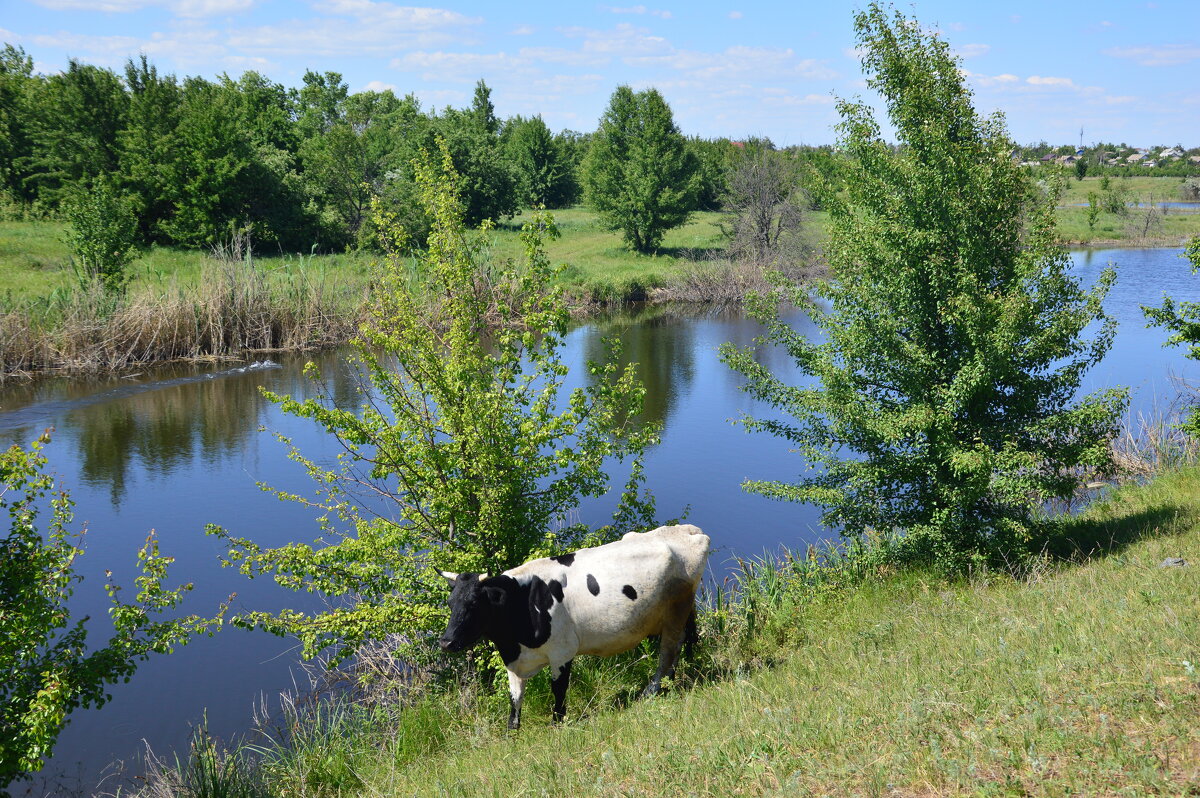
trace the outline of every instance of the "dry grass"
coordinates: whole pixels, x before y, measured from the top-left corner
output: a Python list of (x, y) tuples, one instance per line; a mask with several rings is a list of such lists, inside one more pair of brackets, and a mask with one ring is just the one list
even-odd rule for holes
[(1162, 473), (1200, 463), (1200, 441), (1184, 433), (1179, 427), (1185, 402), (1193, 393), (1180, 385), (1180, 390), (1175, 401), (1165, 406), (1154, 405), (1149, 410), (1127, 415), (1111, 445), (1119, 481), (1143, 483)]
[(762, 264), (747, 260), (730, 260), (722, 258), (701, 259), (690, 262), (676, 275), (668, 278), (665, 285), (650, 290), (647, 297), (650, 302), (682, 302), (686, 303), (728, 305), (740, 304), (745, 298), (753, 294), (764, 294), (772, 290), (771, 272), (778, 272), (788, 281), (798, 283), (808, 282), (827, 275), (827, 268), (817, 259), (809, 256), (794, 262), (775, 264)]
[(17, 304), (0, 314), (0, 377), (55, 371), (82, 372), (121, 369), (164, 360), (237, 357), (248, 351), (311, 349), (343, 342), (356, 332), (365, 294), (328, 280), (323, 270), (299, 268), (283, 273), (270, 273), (251, 258), (211, 257), (205, 265), (198, 286), (185, 288), (174, 282), (165, 289), (143, 286), (122, 297), (112, 297), (97, 286), (56, 292), (46, 299)]

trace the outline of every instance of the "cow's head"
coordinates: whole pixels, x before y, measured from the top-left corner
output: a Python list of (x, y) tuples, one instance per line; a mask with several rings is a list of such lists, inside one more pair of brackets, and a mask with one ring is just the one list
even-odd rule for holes
[(507, 591), (502, 587), (488, 584), (488, 575), (470, 573), (456, 574), (442, 571), (441, 575), (451, 584), (451, 592), (449, 600), (450, 616), (447, 629), (438, 642), (443, 651), (454, 652), (465, 650), (475, 644), (488, 630), (489, 624), (494, 623), (507, 599)]

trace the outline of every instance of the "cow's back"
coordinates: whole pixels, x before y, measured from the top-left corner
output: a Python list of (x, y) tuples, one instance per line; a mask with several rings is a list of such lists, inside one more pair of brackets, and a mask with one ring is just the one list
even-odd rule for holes
[[(664, 624), (690, 608), (705, 567), (710, 539), (693, 525), (663, 527), (644, 533), (630, 533), (619, 541), (561, 556), (533, 561), (506, 573), (518, 579), (529, 579), (535, 575), (544, 580), (554, 579), (563, 585), (563, 599), (550, 610), (555, 635), (570, 635), (579, 653), (605, 656), (628, 650), (648, 636), (660, 634)], [(568, 643), (560, 638), (553, 645)]]

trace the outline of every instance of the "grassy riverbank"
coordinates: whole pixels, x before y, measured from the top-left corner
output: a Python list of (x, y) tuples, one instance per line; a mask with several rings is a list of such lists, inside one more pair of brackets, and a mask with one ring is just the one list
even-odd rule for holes
[[(594, 213), (582, 206), (553, 212), (562, 237), (546, 245), (551, 261), (568, 265), (560, 280), (570, 293), (581, 300), (611, 302), (645, 294), (648, 289), (667, 285), (700, 261), (721, 256), (725, 242), (720, 230), (722, 213), (698, 212), (687, 225), (669, 231), (657, 255), (641, 255), (626, 248), (618, 234), (603, 228)], [(69, 290), (75, 280), (64, 239), (65, 227), (57, 222), (9, 222), (0, 222), (0, 298), (11, 302), (46, 297), (56, 290)], [(133, 289), (160, 290), (170, 285), (195, 286), (201, 282), (205, 263), (211, 259), (208, 252), (155, 247), (143, 251), (132, 265)], [(309, 255), (272, 252), (264, 245), (253, 256), (266, 273), (284, 275), (305, 268), (318, 271), (353, 288), (365, 288), (370, 279), (371, 253)], [(1103, 214), (1092, 230), (1086, 225), (1087, 207), (1062, 207), (1059, 214), (1062, 240), (1075, 244), (1100, 245), (1115, 242), (1140, 244), (1137, 212), (1129, 219)], [(1136, 201), (1178, 199), (1179, 178), (1137, 177), (1112, 180), (1127, 187)], [(1200, 234), (1200, 214), (1167, 213), (1152, 231), (1154, 241), (1172, 245), (1189, 236)], [(522, 217), (501, 224), (493, 234), (493, 257), (520, 256), (519, 231)], [(1087, 193), (1100, 191), (1099, 177), (1066, 181), (1062, 204), (1087, 203)], [(806, 216), (807, 238), (819, 248), (827, 234), (827, 213), (810, 211)]]
[[(152, 247), (142, 252), (129, 268), (132, 276), (126, 297), (117, 302), (79, 290), (60, 223), (0, 221), (0, 376), (60, 370), (114, 370), (169, 359), (232, 356), (248, 350), (301, 349), (337, 344), (352, 335), (370, 288), (373, 254), (360, 252), (320, 255), (255, 252), (252, 263), (240, 258), (215, 258), (211, 253)], [(668, 232), (659, 253), (644, 256), (631, 251), (586, 208), (571, 208), (554, 213), (562, 236), (546, 246), (552, 262), (566, 264), (559, 280), (577, 309), (641, 299), (699, 301), (736, 299), (763, 284), (758, 268), (731, 268), (723, 256), (722, 214), (698, 212), (688, 224)], [(1062, 207), (1059, 212), (1062, 240), (1082, 245), (1175, 246), (1200, 232), (1200, 214), (1167, 213), (1149, 224), (1138, 209), (1123, 217), (1105, 213), (1089, 228), (1086, 207)], [(520, 217), (500, 225), (491, 236), (491, 258), (521, 256)], [(1177, 192), (1177, 178), (1134, 178), (1124, 182), (1140, 201)], [(827, 236), (827, 214), (811, 211), (806, 218), (806, 238), (817, 252)], [(1077, 201), (1099, 185), (1090, 179), (1069, 182), (1064, 202)], [(802, 270), (808, 277), (819, 273), (819, 265)]]
[[(1200, 213), (1167, 208), (1148, 213), (1147, 209), (1131, 208), (1125, 217), (1103, 211), (1091, 227), (1088, 223), (1088, 194), (1102, 195), (1102, 177), (1088, 177), (1082, 181), (1067, 179), (1058, 214), (1059, 237), (1064, 243), (1083, 246), (1179, 246), (1182, 241), (1200, 234)], [(1140, 177), (1110, 178), (1110, 186), (1126, 191), (1130, 202), (1155, 204), (1182, 200), (1179, 192), (1183, 177)]]
[[(688, 224), (667, 232), (662, 248), (654, 255), (641, 255), (626, 248), (618, 234), (603, 228), (595, 214), (583, 208), (571, 208), (553, 212), (562, 236), (546, 245), (551, 262), (568, 264), (560, 280), (571, 295), (585, 300), (616, 301), (667, 283), (695, 261), (717, 256), (725, 244), (719, 227), (721, 213), (698, 212)], [(55, 222), (0, 222), (0, 285), (4, 286), (4, 296), (18, 301), (48, 296), (56, 290), (67, 290), (76, 282), (64, 238), (66, 226)], [(153, 247), (143, 251), (130, 266), (133, 276), (131, 290), (160, 290), (172, 284), (193, 288), (203, 281), (205, 266), (212, 258), (208, 252)], [(375, 254), (363, 252), (311, 256), (273, 252), (264, 246), (254, 252), (254, 260), (266, 273), (282, 275), (302, 269), (317, 270), (354, 288), (366, 288)], [(492, 258), (520, 257), (522, 250), (519, 238), (522, 216), (502, 224), (492, 233)], [(813, 222), (819, 233), (824, 224)]]
[[(331, 710), (301, 720), (291, 746), (266, 746), (267, 756), (254, 768), (223, 765), (265, 795), (512, 795), (583, 792), (592, 795), (965, 795), (1185, 794), (1200, 776), (1200, 511), (1200, 470), (1167, 473), (1145, 487), (1125, 487), (1068, 524), (1062, 536), (1046, 543), (1050, 555), (1011, 575), (950, 582), (931, 574), (845, 567), (817, 570), (794, 561), (749, 569), (739, 600), (703, 618), (701, 652), (669, 696), (632, 702), (654, 659), (639, 652), (611, 660), (579, 660), (568, 700), (570, 720), (562, 727), (550, 727), (548, 687), (543, 676), (534, 681), (519, 734), (505, 732), (503, 699), (456, 692), (411, 702)], [(1191, 566), (1162, 568), (1167, 557), (1185, 557)]]

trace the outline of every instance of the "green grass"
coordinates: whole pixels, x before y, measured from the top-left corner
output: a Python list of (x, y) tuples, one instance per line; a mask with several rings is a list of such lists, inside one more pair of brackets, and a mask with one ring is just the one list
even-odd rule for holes
[(1191, 237), (1200, 235), (1200, 213), (1189, 213), (1169, 212), (1159, 216), (1160, 223), (1148, 229), (1146, 237), (1142, 235), (1146, 211), (1132, 208), (1128, 217), (1121, 217), (1105, 212), (1101, 213), (1093, 230), (1087, 226), (1087, 207), (1068, 207), (1057, 210), (1059, 238), (1065, 242), (1098, 246), (1109, 244), (1133, 246), (1178, 246)]
[[(685, 270), (693, 259), (719, 253), (725, 243), (718, 225), (722, 215), (715, 212), (698, 212), (689, 223), (668, 232), (658, 253), (644, 256), (627, 248), (618, 233), (604, 229), (593, 212), (579, 207), (553, 212), (562, 237), (546, 246), (552, 262), (568, 265), (560, 280), (570, 293), (585, 300), (616, 301), (644, 295), (647, 289), (662, 285)], [(0, 222), (0, 282), (14, 299), (45, 296), (57, 288), (67, 288), (75, 282), (68, 250), (63, 241), (63, 225), (50, 222)], [(174, 280), (184, 286), (196, 285), (208, 253), (155, 246), (142, 252), (133, 263), (134, 289), (140, 284), (158, 288)], [(314, 255), (263, 252), (255, 252), (255, 259), (267, 270), (287, 271), (302, 261), (336, 274), (350, 284), (364, 285), (370, 280), (370, 266), (375, 257), (369, 253)], [(502, 223), (492, 234), (492, 256), (499, 258), (522, 256), (519, 234), (523, 216)], [(823, 235), (823, 214), (811, 214), (814, 236)]]
[[(583, 299), (608, 302), (630, 297), (643, 298), (648, 289), (664, 285), (671, 278), (681, 273), (692, 259), (718, 253), (725, 244), (718, 226), (722, 214), (711, 212), (699, 212), (685, 225), (668, 231), (658, 252), (652, 255), (643, 255), (630, 250), (617, 233), (604, 228), (595, 213), (583, 207), (552, 211), (561, 237), (547, 244), (547, 253), (552, 263), (568, 265), (559, 278), (569, 292)], [(504, 224), (494, 235), (494, 255), (498, 257), (520, 257), (521, 251), (517, 234), (524, 219), (524, 214)]]
[[(749, 636), (745, 625), (727, 627), (723, 637), (706, 641), (706, 662), (727, 658), (720, 675), (648, 701), (627, 701), (652, 662), (643, 652), (590, 666), (591, 675), (571, 686), (568, 723), (551, 727), (544, 685), (536, 685), (519, 734), (504, 732), (502, 702), (447, 696), (425, 700), (371, 745), (346, 746), (357, 752), (324, 791), (310, 779), (307, 794), (380, 795), (945, 795), (1192, 794), (1200, 774), (1200, 470), (1165, 475), (1148, 486), (1125, 488), (1071, 523), (1051, 547), (1077, 561), (1063, 565), (1040, 559), (1017, 578), (998, 576), (952, 583), (925, 573), (882, 574), (851, 588), (813, 582), (811, 569), (781, 565), (761, 567), (755, 577), (763, 623)], [(299, 794), (300, 777), (273, 784), (273, 794)], [(1160, 568), (1163, 558), (1181, 556), (1194, 564), (1183, 568)]]
[[(1179, 188), (1185, 178), (1175, 177), (1133, 176), (1128, 178), (1110, 177), (1111, 184), (1125, 186), (1141, 201), (1147, 201), (1151, 195), (1158, 201), (1180, 201)], [(1086, 203), (1088, 192), (1101, 193), (1101, 176), (1090, 176), (1079, 182), (1072, 176), (1065, 183), (1062, 203)]]
[[(643, 256), (627, 248), (618, 233), (604, 229), (595, 214), (586, 208), (577, 207), (553, 212), (562, 236), (547, 247), (551, 261), (567, 265), (560, 280), (571, 295), (582, 301), (613, 302), (644, 297), (649, 289), (662, 286), (685, 273), (696, 259), (719, 255), (725, 243), (719, 228), (721, 213), (697, 212), (689, 223), (668, 232), (659, 253)], [(54, 222), (7, 222), (0, 222), (0, 301), (16, 302), (45, 297), (76, 284), (62, 224)], [(172, 285), (195, 286), (200, 280), (208, 256), (207, 252), (155, 246), (142, 251), (131, 266), (134, 277), (131, 289), (164, 290)], [(368, 285), (374, 256), (369, 253), (316, 254), (271, 252), (266, 246), (254, 256), (264, 270), (286, 275), (303, 267), (332, 277), (352, 289)], [(1086, 208), (1068, 207), (1059, 210), (1061, 238), (1071, 243), (1147, 243), (1138, 239), (1135, 223), (1104, 213), (1093, 231), (1086, 226)], [(1200, 215), (1167, 214), (1149, 244), (1171, 244), (1200, 233)], [(523, 216), (501, 224), (492, 235), (492, 257), (520, 257), (521, 249), (518, 235)], [(1173, 199), (1180, 179), (1139, 177), (1123, 180), (1141, 200), (1151, 195)], [(1087, 178), (1082, 183), (1070, 179), (1062, 202), (1085, 202), (1088, 190), (1098, 191), (1099, 178)], [(806, 218), (808, 237), (819, 246), (827, 237), (828, 218), (825, 212), (810, 212)]]
[[(1069, 243), (1100, 245), (1111, 244), (1141, 246), (1176, 245), (1193, 236), (1200, 235), (1200, 214), (1187, 214), (1169, 211), (1161, 217), (1161, 224), (1150, 229), (1144, 238), (1141, 222), (1145, 216), (1145, 211), (1132, 209), (1128, 218), (1102, 212), (1093, 229), (1087, 226), (1087, 207), (1078, 207), (1078, 203), (1087, 203), (1089, 191), (1101, 195), (1101, 177), (1088, 177), (1081, 181), (1068, 179), (1060, 204), (1073, 207), (1061, 207), (1058, 212), (1060, 238)], [(1180, 199), (1179, 190), (1183, 177), (1149, 177), (1141, 176), (1128, 178), (1110, 177), (1112, 185), (1127, 188), (1133, 201), (1146, 202), (1176, 201)]]

